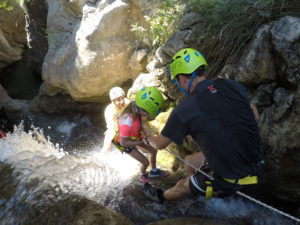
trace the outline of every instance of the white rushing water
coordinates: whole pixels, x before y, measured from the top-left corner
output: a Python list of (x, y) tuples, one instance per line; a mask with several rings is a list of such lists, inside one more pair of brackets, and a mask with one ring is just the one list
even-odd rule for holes
[[(36, 191), (41, 191), (50, 187), (59, 187), (59, 191), (65, 193), (70, 193), (83, 196), (100, 202), (104, 201), (107, 194), (123, 187), (129, 183), (135, 177), (138, 172), (138, 163), (130, 157), (115, 150), (110, 153), (107, 157), (100, 159), (100, 146), (96, 146), (94, 150), (82, 155), (70, 155), (59, 148), (58, 144), (55, 145), (45, 138), (42, 131), (36, 128), (26, 133), (20, 125), (13, 133), (8, 133), (6, 138), (0, 140), (0, 161), (12, 166), (18, 175), (16, 178), (21, 180), (23, 184), (28, 183), (34, 180), (39, 180), (38, 184), (32, 194)], [(69, 133), (69, 129), (64, 128)]]

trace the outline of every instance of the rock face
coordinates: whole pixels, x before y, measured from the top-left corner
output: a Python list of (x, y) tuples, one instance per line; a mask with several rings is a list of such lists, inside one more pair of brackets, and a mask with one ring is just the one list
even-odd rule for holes
[(5, 67), (12, 63), (21, 59), (22, 53), (24, 48), (27, 42), (26, 38), (25, 25), (24, 13), (20, 6), (12, 1), (13, 8), (10, 12), (4, 9), (0, 9), (0, 70)]
[(194, 225), (229, 225), (229, 223), (215, 220), (208, 219), (194, 218), (175, 218), (171, 219), (168, 219), (154, 222), (147, 225), (187, 225), (185, 224)]
[(50, 224), (62, 224), (79, 225), (83, 224), (88, 225), (134, 225), (129, 219), (122, 215), (112, 210), (108, 209), (101, 205), (93, 201), (75, 196), (71, 196), (68, 198), (63, 200), (56, 203), (49, 207), (34, 209), (27, 207), (26, 210), (20, 219), (24, 225), (37, 224), (41, 224), (45, 223)]
[(275, 184), (274, 195), (280, 193), (280, 198), (287, 200), (300, 201), (300, 182), (296, 178), (300, 172), (300, 118), (299, 114), (300, 90), (300, 30), (300, 18), (288, 16), (269, 24), (263, 25), (254, 36), (252, 41), (239, 62), (236, 66), (236, 70), (235, 79), (252, 89), (252, 102), (258, 107), (260, 114), (259, 126), (261, 131), (261, 136), (265, 146), (266, 167), (269, 168), (276, 180), (280, 181)]
[(47, 6), (45, 0), (32, 0), (27, 2), (26, 3), (25, 18), (26, 22), (26, 26), (28, 53), (28, 64), (32, 71), (40, 75), (41, 73), (43, 61), (48, 48), (47, 37)]
[(142, 23), (143, 18), (142, 13), (138, 6), (131, 2), (118, 0), (114, 1), (70, 1), (48, 0), (48, 35), (49, 49), (45, 57), (42, 76), (46, 86), (44, 90), (46, 94), (52, 96), (58, 93), (69, 93), (73, 99), (81, 101), (88, 101), (98, 99), (107, 95), (109, 88), (135, 78), (144, 68), (137, 66), (144, 61), (145, 51), (137, 51), (138, 43), (134, 32), (130, 32), (131, 25), (137, 22)]

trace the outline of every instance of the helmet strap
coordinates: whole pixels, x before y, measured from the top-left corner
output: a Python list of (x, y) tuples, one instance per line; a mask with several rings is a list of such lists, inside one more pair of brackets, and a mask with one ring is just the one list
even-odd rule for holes
[(141, 129), (143, 129), (142, 121), (141, 110), (140, 112), (140, 107), (136, 105), (136, 101), (134, 101), (136, 108), (136, 109), (138, 113), (138, 117)]
[(193, 71), (191, 79), (188, 86), (187, 96), (191, 95), (190, 94), (190, 89), (193, 82), (196, 76), (196, 73), (194, 72)]
[(188, 89), (187, 92), (182, 88), (176, 79), (172, 80), (177, 86), (179, 90), (187, 96), (191, 95), (190, 94), (190, 89), (193, 82), (196, 76), (196, 73), (194, 72), (193, 71), (191, 79), (188, 85)]

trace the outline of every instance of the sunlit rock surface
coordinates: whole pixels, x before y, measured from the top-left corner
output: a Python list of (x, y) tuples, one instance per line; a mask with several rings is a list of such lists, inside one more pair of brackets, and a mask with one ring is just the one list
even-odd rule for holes
[(54, 95), (60, 92), (69, 93), (73, 99), (83, 101), (100, 100), (107, 95), (109, 88), (135, 78), (143, 68), (138, 64), (143, 64), (145, 52), (137, 51), (138, 43), (138, 38), (135, 33), (131, 31), (131, 25), (137, 23), (141, 24), (143, 21), (142, 13), (139, 7), (133, 3), (119, 0), (115, 1), (83, 1), (67, 2), (48, 0), (48, 35), (49, 49), (46, 55), (43, 66), (43, 79), (46, 85), (45, 92), (49, 95)]
[(22, 53), (27, 42), (26, 38), (24, 13), (20, 6), (12, 0), (13, 10), (8, 11), (4, 9), (0, 9), (0, 70), (5, 67), (16, 61), (20, 60), (22, 56)]

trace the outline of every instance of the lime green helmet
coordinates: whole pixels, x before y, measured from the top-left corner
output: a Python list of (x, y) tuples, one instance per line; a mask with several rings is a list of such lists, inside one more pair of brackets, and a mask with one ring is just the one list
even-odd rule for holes
[(194, 72), (198, 67), (203, 66), (207, 67), (208, 65), (205, 59), (202, 54), (198, 51), (192, 48), (184, 48), (176, 53), (173, 57), (170, 64), (171, 80), (174, 80), (178, 74), (190, 74)]
[(141, 108), (147, 112), (150, 116), (157, 116), (160, 112), (164, 104), (164, 100), (162, 95), (160, 91), (157, 88), (153, 87), (145, 87), (143, 88), (137, 92), (135, 100), (137, 106)]

